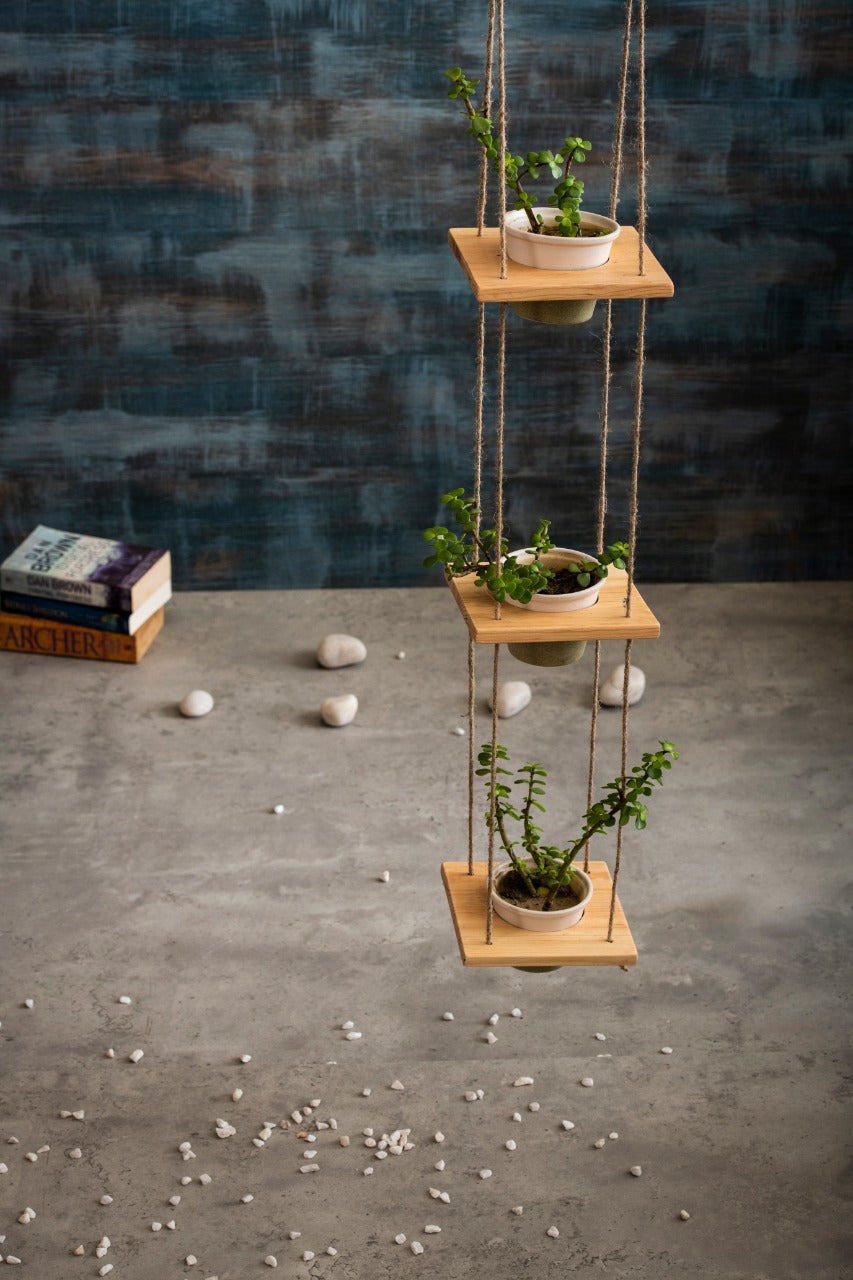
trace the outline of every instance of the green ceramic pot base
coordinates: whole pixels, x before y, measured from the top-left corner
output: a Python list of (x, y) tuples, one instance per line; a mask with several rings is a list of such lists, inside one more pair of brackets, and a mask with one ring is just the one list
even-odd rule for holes
[(553, 667), (570, 665), (580, 660), (586, 648), (586, 641), (553, 641), (536, 643), (509, 643), (508, 648), (510, 654), (519, 660), (530, 665), (545, 667)]
[(596, 299), (525, 301), (511, 303), (512, 310), (523, 319), (539, 323), (555, 325), (579, 325), (592, 319), (596, 304)]

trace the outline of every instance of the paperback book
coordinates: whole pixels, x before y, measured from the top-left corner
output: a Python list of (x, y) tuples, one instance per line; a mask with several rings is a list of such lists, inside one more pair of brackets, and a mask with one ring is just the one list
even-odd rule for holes
[(142, 624), (169, 601), (172, 593), (171, 582), (167, 581), (158, 588), (140, 608), (131, 613), (113, 611), (75, 601), (58, 600), (47, 597), (30, 596), (12, 592), (3, 592), (0, 596), (0, 611), (39, 618), (50, 618), (57, 621), (130, 635), (134, 635)]
[(154, 592), (171, 580), (171, 559), (168, 549), (147, 547), (88, 535), (70, 533), (39, 525), (10, 555), (0, 566), (0, 591), (29, 596), (79, 602), (113, 611), (132, 614), (146, 603)]
[(28, 618), (21, 615), (0, 612), (0, 650), (36, 654), (128, 663), (139, 663), (164, 625), (165, 608), (160, 608), (131, 635), (120, 634), (109, 631), (79, 626), (47, 618)]

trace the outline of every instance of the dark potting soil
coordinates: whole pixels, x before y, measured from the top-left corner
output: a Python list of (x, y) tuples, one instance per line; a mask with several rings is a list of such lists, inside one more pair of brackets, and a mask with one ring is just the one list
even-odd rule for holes
[(542, 594), (550, 595), (561, 594), (569, 594), (585, 589), (578, 585), (576, 576), (563, 567), (555, 571), (553, 576), (542, 590)]
[[(519, 907), (541, 911), (545, 900), (539, 897), (531, 898), (520, 875), (513, 869), (501, 875), (498, 891), (501, 897)], [(559, 893), (548, 910), (564, 910), (577, 905), (581, 898), (570, 889)]]

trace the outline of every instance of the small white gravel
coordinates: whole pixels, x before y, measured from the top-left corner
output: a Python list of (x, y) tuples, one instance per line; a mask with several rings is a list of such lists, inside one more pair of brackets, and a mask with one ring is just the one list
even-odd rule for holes
[(423, 1254), (424, 1250), (424, 1247), (419, 1241), (415, 1240), (410, 1243), (411, 1252), (415, 1255)]
[(681, 1209), (678, 1216), (681, 1220), (685, 1221), (689, 1220), (691, 1216), (689, 1212), (685, 1209)]
[(273, 1268), (277, 1268), (278, 1264), (277, 1258), (273, 1255), (270, 1254), (265, 1257), (264, 1261), (266, 1266)]
[(488, 1019), (488, 1025), (494, 1026), (498, 1023), (499, 1019), (499, 1014), (493, 1013)]
[(351, 1041), (356, 1041), (362, 1039), (362, 1033), (358, 1031), (353, 1030), (346, 1033), (346, 1040)]
[(672, 1047), (665, 1046), (660, 1049), (660, 1053), (665, 1055), (669, 1055), (673, 1053)]
[(511, 1212), (517, 1216), (522, 1216), (525, 1208), (521, 1205), (517, 1205), (512, 1207)]
[(442, 1143), (445, 1141), (445, 1137), (444, 1133), (439, 1130), (434, 1135), (434, 1141), (437, 1143)]
[(82, 1158), (82, 1151), (78, 1146), (68, 1151), (67, 1155), (71, 1159), (77, 1160)]
[(34, 1007), (34, 998), (26, 998), (23, 1002), (23, 1007), (32, 1010)]
[(194, 1254), (189, 1254), (184, 1258), (185, 1265), (190, 1266), (197, 1265), (197, 1258)]
[(586, 1076), (582, 1078), (580, 1082), (583, 1087), (590, 1088), (594, 1086), (594, 1078)]
[(107, 1194), (103, 1194), (99, 1199), (99, 1204), (103, 1206), (110, 1206), (113, 1202), (113, 1197)]
[(635, 1165), (630, 1168), (630, 1172), (633, 1176), (638, 1177), (642, 1176), (643, 1171), (641, 1165)]
[(252, 1059), (252, 1055), (243, 1053), (245, 1054), (240, 1055), (238, 1060), (241, 1064), (245, 1064), (249, 1063)]
[(491, 1030), (486, 1033), (484, 1037), (485, 1042), (491, 1045), (497, 1043), (498, 1037)]
[(400, 1080), (396, 1079), (390, 1085), (390, 1089), (397, 1091), (404, 1091), (405, 1087)]
[(619, 1139), (619, 1133), (615, 1131), (610, 1132), (608, 1136), (610, 1140), (615, 1141)]
[(600, 1032), (596, 1032), (594, 1038), (597, 1040), (602, 1042), (606, 1041), (606, 1035)]
[(575, 1123), (569, 1120), (565, 1119), (561, 1121), (562, 1128), (566, 1131), (570, 1131), (575, 1128)]
[(237, 1088), (232, 1092), (231, 1097), (232, 1101), (237, 1102), (241, 1100), (244, 1095), (242, 1089)]
[(531, 1076), (520, 1076), (514, 1080), (513, 1085), (516, 1087), (530, 1086), (534, 1084), (534, 1078)]
[(528, 1104), (528, 1110), (532, 1113), (537, 1113), (540, 1109), (541, 1104), (537, 1100)]
[(129, 1054), (128, 1060), (134, 1064), (138, 1064), (144, 1056), (144, 1051), (140, 1049), (136, 1049)]
[(205, 1186), (209, 1185), (212, 1181), (212, 1176), (206, 1173), (199, 1174), (198, 1180), (200, 1184)]
[(426, 1224), (423, 1229), (425, 1234), (436, 1234), (441, 1232), (442, 1230), (441, 1226), (434, 1224)]
[(442, 1014), (442, 1020), (447, 1021), (454, 1021), (454, 1015), (451, 1011), (447, 1011)]
[(484, 1180), (493, 1177), (492, 1170), (484, 1168), (479, 1170), (479, 1177)]
[(600, 1138), (595, 1141), (593, 1145), (595, 1149), (602, 1149), (606, 1144), (606, 1139)]
[(507, 1139), (504, 1144), (505, 1148), (509, 1151), (514, 1151), (517, 1149), (517, 1145), (516, 1141), (512, 1139)]
[(403, 1233), (398, 1233), (395, 1237), (395, 1241), (398, 1245), (402, 1245), (406, 1243), (407, 1239), (406, 1235)]
[(550, 1237), (555, 1239), (559, 1237), (559, 1229), (555, 1226), (552, 1225), (547, 1229), (546, 1234)]
[(132, 1005), (132, 997), (125, 995), (120, 995), (117, 1000), (118, 1003), (124, 1005)]

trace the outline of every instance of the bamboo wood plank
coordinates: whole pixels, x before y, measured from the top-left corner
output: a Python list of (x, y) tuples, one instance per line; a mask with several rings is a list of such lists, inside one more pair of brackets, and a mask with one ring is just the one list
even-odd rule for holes
[(448, 231), (449, 241), (478, 302), (507, 302), (588, 299), (671, 297), (674, 293), (673, 282), (647, 245), (645, 251), (645, 275), (639, 275), (639, 236), (635, 228), (623, 227), (620, 235), (613, 244), (609, 262), (601, 267), (578, 271), (552, 271), (529, 267), (509, 261), (507, 280), (500, 279), (499, 229), (486, 227), (480, 236), (475, 228), (453, 228)]
[(581, 922), (568, 930), (551, 934), (538, 934), (515, 928), (494, 915), (491, 944), (486, 943), (486, 899), (488, 868), (485, 862), (475, 862), (474, 875), (469, 875), (467, 862), (444, 862), (441, 869), (463, 963), (467, 966), (492, 967), (510, 966), (533, 967), (600, 965), (629, 966), (637, 963), (637, 950), (617, 894), (612, 942), (607, 941), (612, 881), (606, 862), (591, 861), (589, 873), (593, 882), (593, 896)]
[(632, 592), (632, 610), (630, 618), (624, 612), (628, 573), (610, 567), (596, 604), (587, 609), (566, 613), (540, 613), (520, 608), (507, 601), (501, 605), (501, 619), (495, 619), (495, 602), (485, 587), (475, 586), (476, 573), (449, 579), (449, 584), (472, 639), (477, 643), (485, 644), (543, 642), (547, 641), (646, 638), (657, 638), (660, 633), (660, 624), (635, 587)]

